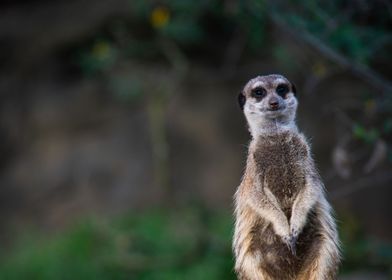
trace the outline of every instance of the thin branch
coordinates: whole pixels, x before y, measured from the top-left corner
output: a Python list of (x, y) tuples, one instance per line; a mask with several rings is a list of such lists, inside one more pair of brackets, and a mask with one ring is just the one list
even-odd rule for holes
[(301, 32), (297, 31), (290, 27), (282, 20), (277, 16), (270, 12), (270, 18), (275, 25), (283, 31), (288, 34), (294, 39), (302, 43), (305, 43), (314, 49), (328, 59), (334, 62), (344, 69), (349, 71), (358, 77), (365, 80), (370, 84), (384, 92), (392, 92), (392, 83), (382, 77), (377, 73), (368, 67), (364, 65), (354, 62), (350, 60), (341, 54), (331, 48), (325, 44), (319, 39), (307, 32), (301, 29)]
[(189, 68), (189, 62), (186, 56), (175, 42), (162, 36), (160, 36), (158, 42), (161, 47), (162, 52), (163, 54), (168, 60), (172, 66), (172, 69), (177, 77), (179, 81), (185, 77), (188, 72)]

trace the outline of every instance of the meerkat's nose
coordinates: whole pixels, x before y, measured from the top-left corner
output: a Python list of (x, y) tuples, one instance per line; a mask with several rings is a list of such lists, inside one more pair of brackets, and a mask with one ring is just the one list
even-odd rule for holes
[(272, 97), (269, 101), (269, 104), (270, 110), (278, 110), (279, 108), (279, 101), (276, 97)]

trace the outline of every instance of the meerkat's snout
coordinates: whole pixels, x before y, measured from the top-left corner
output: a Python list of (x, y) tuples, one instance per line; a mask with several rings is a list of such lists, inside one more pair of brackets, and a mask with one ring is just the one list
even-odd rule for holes
[(270, 98), (268, 103), (269, 105), (269, 106), (268, 110), (272, 111), (276, 111), (280, 109), (281, 105), (278, 98), (274, 96)]

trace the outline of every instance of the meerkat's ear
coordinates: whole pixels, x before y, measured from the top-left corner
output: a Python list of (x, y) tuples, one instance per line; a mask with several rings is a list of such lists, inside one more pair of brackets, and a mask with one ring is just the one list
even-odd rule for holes
[(297, 96), (297, 93), (296, 88), (294, 83), (291, 83), (292, 91), (294, 94), (294, 96)]
[(238, 99), (239, 105), (242, 111), (243, 111), (245, 103), (246, 103), (246, 98), (243, 93), (242, 91), (241, 91), (238, 96)]

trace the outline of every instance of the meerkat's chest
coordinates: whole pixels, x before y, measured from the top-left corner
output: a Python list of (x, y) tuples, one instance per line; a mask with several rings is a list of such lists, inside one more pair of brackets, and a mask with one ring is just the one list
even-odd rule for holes
[(259, 139), (257, 145), (254, 157), (256, 164), (257, 173), (262, 184), (270, 189), (284, 208), (290, 209), (297, 194), (305, 184), (305, 178), (304, 161), (307, 156), (307, 151), (306, 144), (301, 141), (298, 137), (284, 134), (282, 135), (272, 136)]

